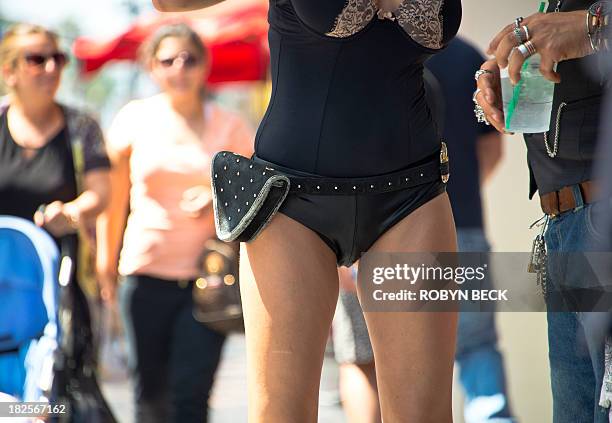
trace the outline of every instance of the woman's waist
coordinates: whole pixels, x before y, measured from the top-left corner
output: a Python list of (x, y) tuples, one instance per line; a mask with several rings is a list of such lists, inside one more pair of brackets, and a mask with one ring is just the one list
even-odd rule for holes
[(196, 231), (204, 229), (208, 226), (213, 227), (214, 223), (212, 216), (212, 204), (210, 204), (209, 213), (207, 213), (205, 208), (201, 215), (196, 215), (184, 209), (178, 198), (175, 204), (168, 204), (164, 206), (151, 200), (145, 201), (130, 201), (131, 208), (128, 218), (128, 225), (142, 230), (165, 231)]
[[(293, 167), (280, 161), (263, 156), (257, 152), (252, 155), (252, 160), (270, 167), (285, 174), (297, 177), (311, 177), (313, 178), (322, 177), (334, 179), (351, 179), (384, 176), (416, 168), (425, 165), (439, 162), (440, 147), (426, 155), (416, 160), (408, 161), (401, 167), (394, 169), (389, 172), (380, 172), (372, 175), (338, 176), (340, 177), (326, 175), (319, 172), (314, 172), (310, 170)], [(342, 161), (342, 156), (337, 159)], [(355, 163), (356, 167), (360, 163)]]
[(320, 177), (344, 179), (366, 178), (397, 173), (426, 163), (439, 161), (440, 141), (436, 139), (413, 147), (408, 143), (395, 149), (391, 148), (379, 149), (375, 148), (365, 151), (347, 146), (340, 148), (330, 148), (329, 144), (324, 147), (319, 145), (312, 146), (304, 143), (294, 143), (290, 138), (285, 142), (264, 140), (256, 144), (254, 159), (290, 175), (309, 177)]
[(126, 230), (123, 246), (121, 253), (119, 269), (120, 273), (126, 275), (141, 272), (149, 272), (169, 278), (183, 278), (192, 277), (197, 274), (197, 263), (207, 240), (215, 237), (215, 231), (213, 227), (206, 231), (190, 232), (178, 231), (130, 230)]
[(255, 151), (258, 157), (288, 168), (308, 173), (331, 177), (356, 177), (378, 175), (395, 171), (409, 166), (440, 150), (440, 137), (436, 126), (428, 112), (426, 116), (397, 117), (396, 121), (388, 121), (374, 115), (345, 117), (324, 112), (318, 115), (311, 113), (297, 113), (285, 116), (273, 112), (268, 114), (258, 130), (255, 145)]
[(310, 193), (322, 195), (367, 194), (399, 190), (435, 181), (447, 182), (448, 176), (448, 162), (446, 153), (444, 148), (444, 153), (440, 150), (404, 167), (391, 172), (360, 177), (330, 177), (315, 173), (303, 171), (261, 158), (255, 154), (252, 158), (255, 162), (288, 176), (291, 182), (291, 191), (298, 193)]
[(215, 235), (214, 221), (212, 219), (192, 218), (190, 222), (181, 221), (166, 225), (161, 222), (150, 222), (144, 221), (135, 216), (130, 216), (126, 228), (124, 236), (124, 249), (146, 252), (152, 251), (171, 254), (176, 251), (177, 254), (182, 254), (191, 249), (194, 245), (198, 245), (211, 238)]
[(122, 256), (119, 265), (119, 273), (123, 276), (130, 276), (145, 275), (166, 280), (168, 284), (193, 280), (197, 278), (200, 272), (197, 261), (198, 256), (194, 261), (191, 257), (185, 257), (182, 261), (170, 260), (151, 260), (146, 257), (139, 257), (137, 260), (127, 256)]

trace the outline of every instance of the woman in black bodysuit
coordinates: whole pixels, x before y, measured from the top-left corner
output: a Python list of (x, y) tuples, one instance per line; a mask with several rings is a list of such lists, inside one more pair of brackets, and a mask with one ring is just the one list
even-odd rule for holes
[[(350, 182), (362, 177), (354, 195), (290, 194), (268, 227), (253, 241), (245, 245), (256, 284), (241, 284), (246, 326), (249, 375), (249, 422), (315, 422), (323, 352), (338, 295), (337, 265), (351, 265), (366, 251), (420, 252), (456, 251), (455, 230), (445, 186), (439, 175), (425, 175), (422, 184), (382, 193), (366, 181), (389, 174), (389, 185), (398, 171), (437, 164), (441, 145), (424, 95), (423, 62), (453, 38), (460, 24), (461, 8), (460, 0), (271, 0), (269, 13), (271, 64), (273, 87), (271, 101), (256, 138), (254, 159), (288, 174), (343, 178)], [(389, 422), (451, 423), (451, 393), (456, 317), (455, 313), (365, 313), (375, 354), (383, 420)], [(187, 10), (221, 2), (213, 0), (153, 0), (160, 10)]]

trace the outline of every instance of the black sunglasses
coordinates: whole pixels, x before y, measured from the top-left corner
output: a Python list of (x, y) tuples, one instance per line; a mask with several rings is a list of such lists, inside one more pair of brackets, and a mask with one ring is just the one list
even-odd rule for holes
[(161, 59), (158, 58), (156, 59), (163, 67), (168, 68), (172, 67), (176, 65), (178, 60), (185, 68), (192, 68), (199, 64), (200, 58), (188, 52), (182, 52), (177, 55), (172, 57)]
[(33, 67), (44, 67), (49, 60), (53, 60), (56, 66), (63, 67), (67, 63), (68, 59), (67, 54), (60, 52), (57, 52), (46, 55), (40, 54), (28, 53), (24, 54), (24, 60), (27, 65)]

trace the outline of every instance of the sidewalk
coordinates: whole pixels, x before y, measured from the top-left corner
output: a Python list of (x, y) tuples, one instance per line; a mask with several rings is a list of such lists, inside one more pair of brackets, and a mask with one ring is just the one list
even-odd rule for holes
[[(210, 403), (211, 407), (210, 418), (210, 423), (238, 423), (247, 421), (246, 363), (244, 336), (233, 335), (228, 340), (224, 348), (223, 357), (217, 376)], [(344, 423), (346, 420), (337, 400), (337, 367), (333, 359), (326, 356), (322, 380), (322, 389), (320, 398), (319, 423)], [(127, 382), (121, 383), (103, 383), (103, 390), (106, 397), (120, 423), (134, 423), (131, 385)]]

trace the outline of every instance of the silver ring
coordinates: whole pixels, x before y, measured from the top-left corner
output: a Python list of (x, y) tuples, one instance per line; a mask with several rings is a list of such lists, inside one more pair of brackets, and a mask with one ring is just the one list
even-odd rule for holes
[(473, 101), (475, 106), (474, 109), (474, 113), (478, 123), (485, 123), (486, 125), (490, 125), (490, 123), (487, 118), (483, 108), (479, 104), (476, 98), (477, 96), (481, 91), (482, 90), (478, 89), (474, 92), (473, 97)]
[(517, 46), (524, 43), (526, 40), (523, 39), (523, 33), (520, 27), (516, 27), (513, 31), (513, 34), (515, 38)]
[(523, 22), (524, 18), (522, 17), (518, 17), (514, 20), (514, 24), (515, 28), (519, 28), (521, 23)]
[(533, 42), (529, 40), (524, 43), (524, 44), (527, 49), (529, 53), (529, 56), (531, 56), (537, 53), (537, 49), (533, 43)]
[(522, 44), (515, 48), (522, 54), (522, 55), (524, 58), (528, 58), (530, 55), (529, 51), (525, 45), (526, 44)]
[(482, 75), (487, 74), (493, 74), (493, 72), (489, 70), (484, 69), (480, 69), (477, 71), (476, 72), (474, 77), (477, 82)]
[(525, 34), (523, 35), (525, 35), (525, 39), (528, 40), (530, 39), (530, 36), (529, 31), (527, 25), (525, 25), (521, 27), (523, 30)]
[(483, 123), (489, 126), (491, 125), (487, 118), (483, 109), (480, 105), (476, 104), (474, 110), (475, 116), (476, 118), (478, 123)]

